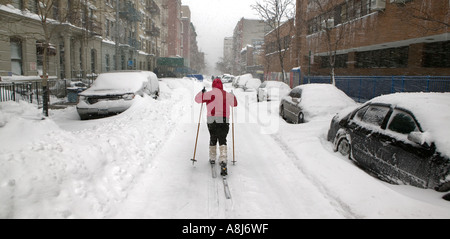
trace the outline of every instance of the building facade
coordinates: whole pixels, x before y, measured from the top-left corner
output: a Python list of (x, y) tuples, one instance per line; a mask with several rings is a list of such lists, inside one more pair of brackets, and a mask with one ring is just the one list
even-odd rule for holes
[[(268, 31), (267, 25), (264, 21), (260, 20), (246, 19), (242, 18), (237, 24), (234, 30), (233, 35), (232, 70), (234, 75), (239, 75), (247, 73), (247, 66), (253, 66), (253, 60), (241, 58), (244, 56), (248, 56), (249, 55), (242, 52), (247, 50), (249, 45), (255, 48), (260, 49), (263, 44), (264, 40), (264, 36)], [(251, 62), (251, 65), (248, 65), (247, 62)]]
[[(272, 80), (282, 80), (283, 77), (280, 75), (284, 73), (286, 77), (284, 79), (285, 83), (286, 83), (292, 86), (289, 75), (290, 71), (297, 66), (296, 55), (294, 50), (295, 42), (295, 32), (294, 19), (290, 19), (281, 25), (279, 29), (275, 29), (267, 34), (265, 35), (264, 44), (264, 69), (265, 79)], [(283, 67), (281, 66), (281, 62), (281, 58), (283, 62)], [(279, 37), (276, 36), (279, 34)]]
[(422, 75), (441, 76), (450, 75), (450, 33), (449, 28), (450, 14), (448, 1), (414, 0), (336, 0), (327, 1), (317, 0), (297, 0), (296, 21), (297, 32), (295, 41), (297, 66), (301, 66), (304, 75), (330, 75), (330, 68), (334, 68), (336, 75), (364, 75), (369, 76), (392, 75), (404, 75), (411, 76)]
[[(86, 78), (104, 72), (119, 70), (155, 70), (158, 58), (173, 55), (181, 55), (181, 22), (171, 22), (170, 17), (174, 13), (180, 20), (180, 0), (67, 0), (51, 1), (53, 7), (44, 13), (49, 17), (45, 24), (40, 20), (43, 12), (39, 10), (41, 0), (0, 0), (0, 23), (3, 27), (0, 31), (0, 75), (4, 78), (20, 76), (39, 76), (43, 74), (45, 60), (47, 75), (63, 79)], [(47, 45), (47, 57), (44, 61), (44, 49)], [(173, 5), (178, 13), (169, 12)], [(171, 26), (175, 26), (175, 33), (171, 33)], [(170, 41), (173, 34), (176, 42)], [(186, 24), (191, 28), (191, 24)]]
[(181, 22), (182, 15), (181, 4), (181, 0), (167, 0), (168, 10), (168, 36), (167, 40), (168, 48), (168, 57), (182, 57), (182, 51), (181, 47), (182, 43), (182, 20)]

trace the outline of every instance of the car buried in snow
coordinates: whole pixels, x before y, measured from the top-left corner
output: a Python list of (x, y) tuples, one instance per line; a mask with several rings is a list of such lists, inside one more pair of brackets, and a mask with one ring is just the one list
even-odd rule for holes
[(282, 118), (289, 122), (300, 124), (309, 121), (314, 118), (322, 116), (333, 115), (346, 108), (355, 107), (356, 105), (355, 101), (333, 85), (329, 84), (307, 84), (298, 86), (292, 89), (289, 94), (282, 98), (280, 102), (279, 113)]
[(375, 98), (349, 113), (337, 114), (332, 120), (327, 137), (328, 141), (333, 142), (334, 150), (339, 151), (342, 155), (347, 156), (359, 166), (382, 180), (396, 184), (406, 184), (424, 188), (431, 188), (441, 192), (450, 190), (450, 93), (399, 93), (390, 95), (386, 95)]
[(145, 71), (121, 71), (119, 72), (104, 73), (99, 75), (90, 88), (78, 94), (77, 111), (82, 121), (83, 120), (102, 117), (119, 114), (127, 110), (134, 102), (136, 96), (141, 96), (148, 95), (156, 99), (159, 94), (159, 84), (157, 76), (153, 72)]
[(291, 90), (291, 89), (286, 83), (279, 81), (264, 81), (259, 87), (257, 91), (257, 101), (259, 102), (266, 101), (279, 100), (283, 97), (287, 95)]

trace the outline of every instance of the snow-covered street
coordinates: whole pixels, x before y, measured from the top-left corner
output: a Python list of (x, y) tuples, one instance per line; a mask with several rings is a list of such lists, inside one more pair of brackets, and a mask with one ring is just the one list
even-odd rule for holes
[(234, 91), (239, 103), (235, 113), (235, 135), (236, 165), (232, 166), (232, 144), (231, 131), (228, 137), (229, 176), (228, 180), (232, 198), (226, 200), (221, 177), (212, 179), (208, 156), (209, 134), (205, 122), (206, 116), (203, 111), (196, 157), (198, 161), (193, 165), (192, 160), (200, 106), (193, 101), (194, 95), (205, 86), (211, 88), (211, 82), (197, 82), (186, 79), (164, 79), (160, 81), (161, 97), (157, 100), (147, 97), (141, 98), (127, 111), (117, 116), (96, 120), (80, 121), (75, 107), (51, 111), (51, 117), (41, 121), (40, 111), (33, 104), (8, 102), (0, 104), (0, 218), (450, 218), (450, 203), (441, 198), (444, 193), (402, 185), (393, 185), (380, 181), (360, 169), (349, 160), (332, 150), (332, 144), (325, 139), (333, 115), (321, 116), (307, 123), (298, 125), (288, 124), (278, 116), (279, 101), (256, 102), (256, 93)]

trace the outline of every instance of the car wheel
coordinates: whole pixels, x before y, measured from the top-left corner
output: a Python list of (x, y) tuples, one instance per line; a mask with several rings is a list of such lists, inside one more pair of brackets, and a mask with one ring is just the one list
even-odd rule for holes
[(338, 151), (344, 156), (348, 156), (350, 153), (350, 148), (351, 146), (348, 140), (344, 136), (339, 142), (337, 146), (337, 151)]
[(304, 115), (301, 111), (298, 116), (298, 120), (297, 123), (299, 124), (304, 123)]
[(80, 120), (84, 121), (85, 120), (89, 120), (89, 118), (90, 120), (89, 115), (78, 115), (80, 116)]

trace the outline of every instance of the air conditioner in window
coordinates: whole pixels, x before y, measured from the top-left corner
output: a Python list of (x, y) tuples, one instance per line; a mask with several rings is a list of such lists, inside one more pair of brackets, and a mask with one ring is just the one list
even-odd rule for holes
[(386, 5), (386, 0), (371, 0), (371, 10), (376, 11), (380, 11), (385, 9)]
[(390, 3), (395, 3), (399, 4), (408, 2), (411, 0), (390, 0)]
[(332, 18), (322, 21), (322, 28), (325, 28), (323, 29), (327, 28), (329, 29), (334, 27), (334, 20), (335, 19)]

